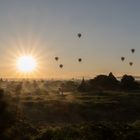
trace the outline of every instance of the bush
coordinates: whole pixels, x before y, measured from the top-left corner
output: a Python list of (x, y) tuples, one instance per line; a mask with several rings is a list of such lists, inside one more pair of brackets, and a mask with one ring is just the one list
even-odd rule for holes
[(135, 81), (134, 77), (133, 77), (130, 75), (124, 75), (121, 80), (121, 88), (125, 90), (135, 90), (139, 89), (139, 84)]
[(57, 128), (48, 127), (46, 130), (46, 131), (39, 135), (37, 139), (35, 140), (129, 140), (133, 139), (138, 140), (140, 137), (138, 133), (139, 133), (139, 129), (137, 129), (133, 127), (130, 125), (121, 123), (101, 122), (99, 123), (94, 123), (77, 125), (73, 125), (65, 126)]

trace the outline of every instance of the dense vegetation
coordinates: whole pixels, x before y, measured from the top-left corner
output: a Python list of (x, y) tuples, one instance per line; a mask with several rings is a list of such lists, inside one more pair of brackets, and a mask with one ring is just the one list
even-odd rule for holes
[(110, 75), (99, 75), (97, 76), (93, 79), (91, 79), (85, 82), (85, 80), (83, 79), (78, 89), (83, 92), (87, 91), (100, 90), (124, 90), (122, 91), (127, 90), (127, 91), (134, 90), (140, 90), (140, 85), (139, 83), (135, 81), (134, 77), (130, 75), (124, 75), (121, 80), (122, 81), (117, 80), (117, 78), (111, 73), (108, 74)]

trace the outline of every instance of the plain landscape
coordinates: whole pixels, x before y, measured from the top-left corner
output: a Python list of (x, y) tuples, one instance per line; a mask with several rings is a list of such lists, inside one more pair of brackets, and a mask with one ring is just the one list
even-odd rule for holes
[[(140, 106), (139, 102), (140, 98), (140, 86), (139, 82), (136, 82), (132, 76), (124, 76), (121, 81), (117, 80), (111, 72), (109, 76), (105, 75), (99, 75), (93, 79), (87, 80), (64, 80), (66, 81), (58, 80), (47, 80), (49, 81), (41, 80), (38, 81), (34, 80), (27, 80), (15, 81), (1, 80), (0, 85), (2, 89), (0, 90), (1, 98), (1, 105), (5, 104), (2, 102), (9, 103), (0, 111), (4, 114), (1, 117), (2, 124), (5, 121), (5, 112), (9, 111), (10, 115), (9, 117), (7, 113), (6, 117), (11, 118), (11, 113), (15, 121), (11, 120), (11, 125), (7, 121), (8, 125), (4, 124), (3, 132), (1, 136), (6, 139), (11, 139), (14, 135), (14, 138), (19, 139), (28, 139), (47, 140), (51, 139), (57, 140), (84, 139), (82, 140), (91, 139), (106, 139), (110, 140), (115, 138), (116, 139), (123, 139), (125, 140), (130, 138), (139, 139), (140, 117), (140, 111), (139, 113)], [(59, 88), (63, 86), (63, 94), (60, 93)]]

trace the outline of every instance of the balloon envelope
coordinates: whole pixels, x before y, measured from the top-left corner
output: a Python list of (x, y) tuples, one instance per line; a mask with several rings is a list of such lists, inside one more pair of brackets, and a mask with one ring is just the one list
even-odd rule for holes
[(121, 57), (121, 60), (124, 61), (125, 59), (125, 57)]
[(135, 49), (131, 49), (131, 52), (134, 53), (135, 51)]
[(132, 66), (133, 64), (133, 62), (129, 62), (129, 65)]
[(78, 33), (78, 34), (79, 39), (82, 35), (81, 33)]
[(63, 65), (61, 64), (58, 66), (61, 68), (63, 68)]
[(55, 59), (57, 62), (59, 58), (57, 57), (55, 57)]
[(80, 62), (83, 60), (80, 58), (77, 60)]

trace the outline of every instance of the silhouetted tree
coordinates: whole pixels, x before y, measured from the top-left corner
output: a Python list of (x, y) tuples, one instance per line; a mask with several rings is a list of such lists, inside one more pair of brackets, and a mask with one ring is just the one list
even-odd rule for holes
[(0, 139), (4, 139), (6, 136), (5, 132), (6, 130), (7, 129), (11, 127), (15, 124), (16, 118), (15, 113), (8, 109), (8, 107), (9, 107), (4, 94), (4, 90), (2, 89), (0, 89)]
[(93, 79), (89, 80), (89, 85), (91, 90), (96, 89), (101, 89), (99, 90), (108, 89), (110, 90), (117, 89), (119, 85), (119, 82), (116, 78), (112, 73), (109, 73), (108, 77), (107, 75), (99, 75), (97, 76)]
[(89, 85), (91, 91), (92, 90), (96, 89), (97, 90), (98, 89), (99, 90), (103, 89), (104, 85), (105, 87), (107, 76), (105, 75), (100, 75), (96, 76), (94, 79), (90, 79), (89, 81)]
[(139, 83), (135, 81), (134, 77), (130, 75), (124, 75), (121, 80), (121, 88), (127, 90), (136, 90), (140, 88)]

